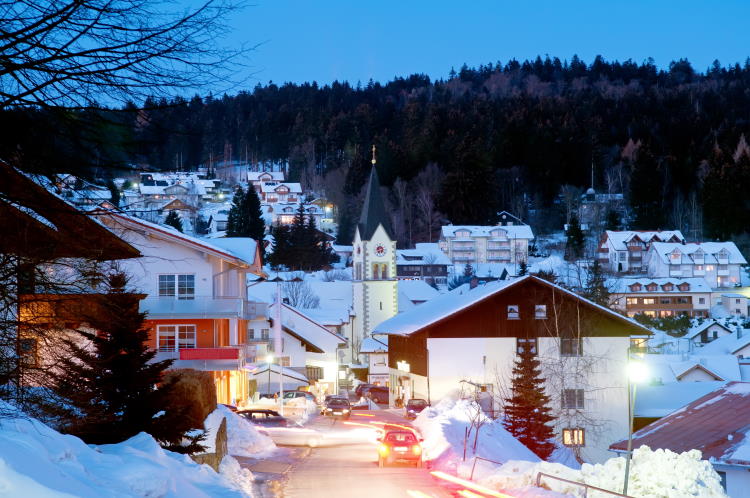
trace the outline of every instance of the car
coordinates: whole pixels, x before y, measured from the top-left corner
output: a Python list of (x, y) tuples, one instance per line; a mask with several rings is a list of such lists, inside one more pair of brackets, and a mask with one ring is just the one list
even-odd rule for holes
[(317, 401), (315, 397), (312, 393), (305, 391), (287, 391), (283, 393), (285, 402), (291, 399), (299, 398), (303, 397), (315, 403)]
[(364, 391), (364, 396), (372, 399), (375, 403), (384, 404), (389, 404), (389, 388), (382, 386), (371, 386)]
[(408, 400), (405, 408), (405, 417), (408, 419), (415, 419), (419, 413), (429, 406), (426, 400), (417, 398), (413, 398)]
[(325, 415), (332, 416), (338, 416), (344, 418), (349, 418), (351, 414), (351, 405), (349, 401), (345, 399), (339, 398), (331, 398), (325, 406)]
[(324, 399), (323, 406), (321, 407), (320, 414), (323, 415), (325, 414), (327, 405), (330, 400), (333, 399), (343, 399), (348, 401), (348, 397), (343, 395), (339, 395), (329, 394), (330, 395), (326, 395)]
[(391, 429), (386, 428), (382, 436), (379, 440), (378, 451), (378, 467), (384, 467), (398, 461), (414, 462), (416, 467), (423, 467), (421, 438), (419, 438), (415, 432), (407, 430), (401, 428)]
[(297, 425), (295, 422), (282, 416), (276, 411), (268, 409), (250, 409), (236, 412), (241, 416), (245, 418), (250, 422), (255, 425), (267, 427), (293, 427)]
[(358, 385), (357, 386), (354, 392), (357, 398), (359, 398), (363, 396), (367, 389), (368, 389), (375, 386), (374, 384), (362, 383)]

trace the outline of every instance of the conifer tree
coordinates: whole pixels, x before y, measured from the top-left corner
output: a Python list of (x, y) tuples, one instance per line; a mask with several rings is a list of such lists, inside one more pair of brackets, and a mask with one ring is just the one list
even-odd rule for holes
[(519, 265), (519, 269), (518, 276), (524, 276), (528, 274), (528, 266), (525, 260), (522, 260)]
[(180, 232), (183, 232), (182, 222), (179, 216), (176, 211), (170, 211), (167, 216), (165, 220), (165, 224), (174, 228)]
[(549, 424), (554, 420), (549, 405), (550, 398), (544, 392), (544, 380), (541, 376), (540, 363), (534, 350), (530, 347), (525, 347), (520, 351), (514, 367), (511, 388), (511, 396), (505, 399), (503, 426), (523, 444), (543, 460), (548, 459), (555, 447), (553, 436), (553, 429)]
[(153, 361), (157, 351), (148, 348), (149, 331), (145, 324), (145, 313), (138, 312), (139, 296), (126, 290), (127, 278), (123, 273), (115, 273), (108, 277), (106, 293), (96, 295), (94, 303), (82, 312), (82, 317), (95, 332), (77, 330), (78, 337), (63, 341), (70, 354), (63, 358), (59, 372), (52, 378), (51, 389), (58, 402), (46, 407), (46, 411), (57, 420), (62, 431), (79, 437), (89, 444), (104, 444), (120, 442), (145, 431), (164, 444), (177, 445), (189, 429), (182, 420), (182, 413), (168, 406), (168, 394), (173, 385), (162, 382), (164, 371), (170, 367), (172, 360)]
[(566, 243), (566, 259), (571, 260), (579, 259), (583, 256), (584, 242), (584, 235), (577, 216), (573, 215), (568, 226), (566, 233), (567, 242)]
[(584, 297), (602, 306), (609, 307), (609, 298), (610, 292), (606, 285), (606, 279), (598, 260), (594, 258), (594, 262), (589, 270), (586, 285), (582, 293)]
[(275, 266), (284, 266), (291, 270), (315, 271), (337, 261), (338, 257), (327, 244), (321, 232), (316, 228), (313, 218), (308, 219), (304, 204), (300, 204), (293, 220), (289, 226), (277, 224), (272, 231), (275, 239), (273, 254), (269, 258), (271, 263)]

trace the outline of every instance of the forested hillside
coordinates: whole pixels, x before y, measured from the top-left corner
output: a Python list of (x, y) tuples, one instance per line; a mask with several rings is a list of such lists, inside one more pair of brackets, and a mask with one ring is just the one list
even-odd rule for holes
[[(593, 162), (596, 191), (623, 192), (632, 204), (632, 228), (676, 228), (722, 238), (744, 233), (750, 214), (750, 150), (742, 138), (750, 129), (750, 62), (725, 68), (718, 63), (699, 73), (682, 59), (659, 71), (652, 62), (608, 62), (599, 57), (589, 65), (575, 57), (569, 63), (551, 58), (492, 64), (453, 72), (448, 80), (433, 81), (417, 74), (382, 84), (267, 84), (230, 96), (144, 103), (146, 109), (104, 113), (109, 119), (105, 128), (96, 123), (89, 134), (101, 144), (87, 149), (95, 165), (125, 162), (172, 170), (177, 163), (187, 170), (210, 160), (288, 161), (292, 178), (314, 186), (325, 186), (346, 215), (356, 211), (356, 197), (366, 177), (371, 143), (378, 146), (378, 165), (383, 185), (390, 187), (396, 228), (402, 243), (435, 238), (435, 229), (443, 219), (458, 223), (492, 223), (497, 210), (512, 210), (543, 229), (564, 222), (551, 206), (564, 185), (588, 187)], [(27, 136), (3, 139), (6, 156), (34, 155)], [(90, 114), (70, 116), (79, 125), (91, 122)], [(53, 148), (75, 149), (79, 144), (55, 143)], [(49, 141), (39, 129), (32, 136)]]

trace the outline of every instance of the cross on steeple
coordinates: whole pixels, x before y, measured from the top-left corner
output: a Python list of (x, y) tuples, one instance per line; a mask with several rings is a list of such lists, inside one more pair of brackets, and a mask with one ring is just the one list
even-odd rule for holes
[(372, 148), (372, 157), (371, 162), (373, 166), (376, 164), (376, 147), (373, 143)]

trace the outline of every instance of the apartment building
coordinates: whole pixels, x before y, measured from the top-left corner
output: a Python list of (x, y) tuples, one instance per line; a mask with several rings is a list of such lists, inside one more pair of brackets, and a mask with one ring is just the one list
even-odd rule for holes
[(733, 242), (710, 242), (682, 244), (678, 243), (654, 242), (649, 249), (648, 264), (648, 276), (654, 278), (687, 278), (698, 277), (704, 279), (708, 286), (712, 288), (726, 288), (739, 286), (741, 282), (741, 275), (742, 267), (748, 263)]
[(439, 245), (435, 243), (417, 243), (414, 249), (404, 249), (396, 251), (397, 278), (400, 280), (422, 280), (430, 284), (441, 286), (447, 286), (448, 270), (448, 266), (453, 265), (448, 258), (440, 249)]
[(451, 225), (443, 226), (438, 244), (441, 250), (446, 254), (453, 264), (496, 263), (518, 264), (522, 261), (527, 261), (529, 246), (534, 237), (531, 227), (525, 224), (513, 224), (511, 225), (479, 226), (459, 225)]
[(649, 249), (654, 242), (684, 243), (685, 239), (679, 230), (665, 231), (613, 231), (607, 230), (602, 236), (598, 250), (598, 259), (604, 269), (617, 273), (645, 273), (648, 267)]
[(684, 279), (668, 278), (623, 278), (611, 282), (610, 299), (611, 307), (631, 317), (639, 314), (643, 314), (653, 317), (669, 317), (683, 315), (694, 317), (708, 317), (712, 306), (712, 296), (711, 289), (702, 278), (688, 278)]

